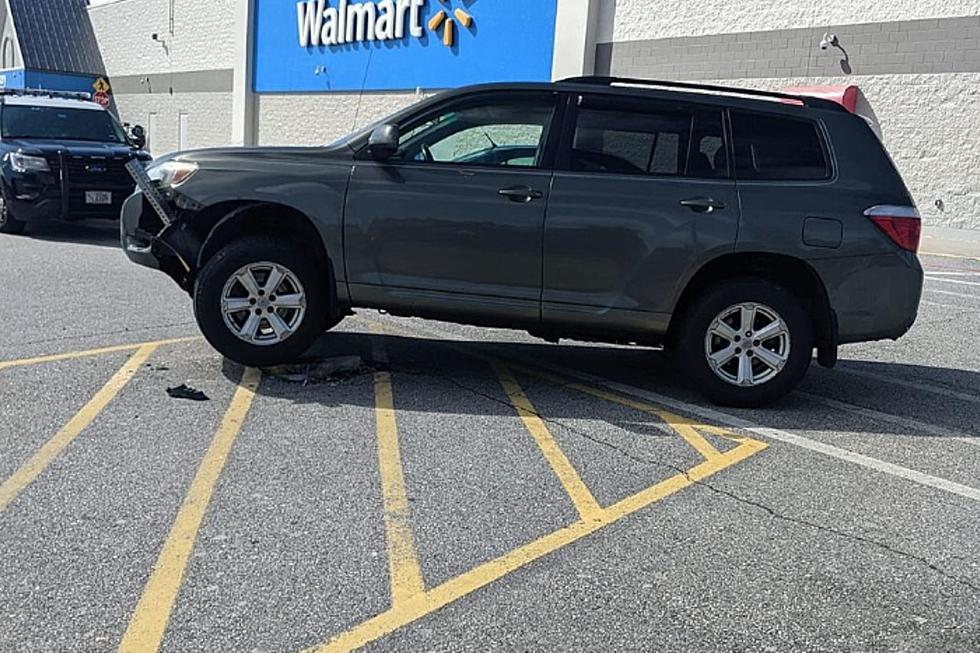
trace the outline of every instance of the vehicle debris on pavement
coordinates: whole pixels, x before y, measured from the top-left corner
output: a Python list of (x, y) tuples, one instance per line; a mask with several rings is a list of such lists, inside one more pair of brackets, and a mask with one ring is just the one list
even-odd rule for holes
[(361, 357), (356, 355), (346, 355), (304, 363), (281, 365), (263, 369), (264, 373), (286, 382), (303, 384), (338, 383), (374, 370), (365, 366)]
[(202, 391), (182, 383), (181, 385), (173, 387), (168, 387), (166, 390), (167, 394), (172, 398), (183, 399), (188, 399), (194, 401), (209, 401), (209, 397)]

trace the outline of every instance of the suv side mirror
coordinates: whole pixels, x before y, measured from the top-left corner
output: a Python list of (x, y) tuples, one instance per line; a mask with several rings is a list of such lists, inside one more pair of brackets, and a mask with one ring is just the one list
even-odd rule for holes
[(146, 146), (146, 136), (145, 129), (140, 125), (135, 125), (130, 130), (130, 137), (132, 142), (137, 148), (142, 149)]
[(377, 127), (371, 132), (368, 141), (367, 150), (369, 155), (372, 159), (381, 161), (389, 158), (398, 152), (400, 133), (398, 126), (393, 124), (385, 124)]

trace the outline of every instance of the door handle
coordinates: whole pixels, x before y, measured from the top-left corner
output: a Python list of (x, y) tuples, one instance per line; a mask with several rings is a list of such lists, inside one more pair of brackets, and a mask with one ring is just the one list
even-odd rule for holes
[(695, 197), (686, 199), (680, 201), (681, 205), (690, 209), (695, 212), (708, 214), (712, 213), (716, 210), (721, 210), (725, 208), (725, 204), (717, 201), (709, 197)]
[(543, 198), (543, 192), (533, 189), (527, 186), (512, 186), (514, 187), (503, 188), (498, 191), (498, 194), (509, 199), (514, 202), (524, 203), (528, 203), (534, 200)]

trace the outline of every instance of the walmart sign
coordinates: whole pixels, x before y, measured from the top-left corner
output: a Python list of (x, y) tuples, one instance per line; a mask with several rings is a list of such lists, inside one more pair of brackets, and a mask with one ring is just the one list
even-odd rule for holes
[(551, 78), (557, 0), (303, 0), (256, 0), (254, 67), (254, 90), (259, 93), (337, 91), (438, 89), (490, 81), (544, 81)]

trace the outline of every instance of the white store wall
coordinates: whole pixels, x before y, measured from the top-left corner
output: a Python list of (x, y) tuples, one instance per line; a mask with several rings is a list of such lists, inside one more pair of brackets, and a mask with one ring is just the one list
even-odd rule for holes
[(785, 0), (781, 1), (767, 0), (701, 0), (697, 2), (674, 0), (654, 4), (646, 0), (599, 0), (600, 12), (597, 41), (605, 42), (745, 32), (826, 25), (908, 20), (975, 15), (980, 15), (980, 0), (945, 0), (941, 2), (922, 2), (918, 0)]
[[(179, 149), (180, 114), (186, 114), (187, 132), (186, 142), (191, 148), (228, 145), (231, 141), (233, 98), (231, 91), (182, 91), (187, 73), (202, 71), (230, 71), (234, 66), (238, 30), (233, 16), (238, 0), (173, 0), (173, 21), (171, 30), (171, 0), (104, 0), (94, 3), (89, 12), (110, 80), (114, 86), (114, 95), (121, 120), (146, 126), (151, 112), (156, 113), (157, 137), (151, 145), (151, 152), (155, 157)], [(156, 32), (161, 41), (150, 38)]]

